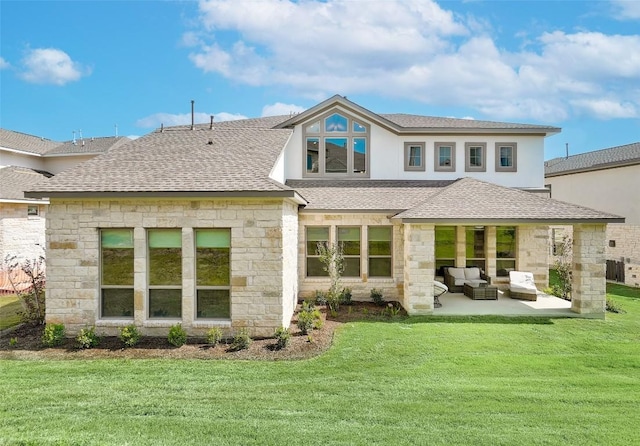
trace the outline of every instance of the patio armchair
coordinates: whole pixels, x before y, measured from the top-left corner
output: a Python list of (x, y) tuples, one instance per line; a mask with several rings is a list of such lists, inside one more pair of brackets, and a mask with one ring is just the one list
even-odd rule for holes
[(449, 292), (456, 293), (462, 293), (464, 284), (466, 283), (473, 284), (487, 285), (491, 284), (491, 278), (484, 273), (480, 268), (474, 267), (450, 267), (445, 270), (445, 284), (448, 288)]
[(533, 301), (537, 301), (537, 289), (534, 281), (534, 277), (532, 273), (528, 272), (514, 271), (509, 271), (510, 284), (509, 282), (510, 297), (514, 299)]

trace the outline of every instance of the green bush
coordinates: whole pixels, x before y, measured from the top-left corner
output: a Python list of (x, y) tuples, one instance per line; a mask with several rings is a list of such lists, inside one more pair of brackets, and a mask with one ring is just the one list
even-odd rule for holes
[(315, 290), (315, 304), (318, 305), (323, 306), (327, 304), (327, 293), (323, 291), (319, 290)]
[(214, 347), (222, 340), (222, 331), (219, 327), (214, 327), (207, 331), (206, 340), (207, 344), (208, 344)]
[(185, 344), (187, 340), (187, 335), (185, 331), (179, 323), (175, 325), (171, 326), (168, 336), (168, 342), (175, 347), (179, 347)]
[(375, 304), (381, 306), (385, 305), (386, 302), (381, 291), (375, 288), (373, 288), (370, 293), (371, 298)]
[(606, 311), (614, 313), (625, 313), (621, 306), (611, 299), (607, 297), (606, 302)]
[(100, 342), (100, 338), (95, 332), (95, 327), (82, 328), (76, 338), (79, 348), (87, 349), (98, 346)]
[(320, 329), (323, 324), (320, 311), (311, 303), (304, 301), (302, 307), (302, 309), (298, 312), (297, 325), (300, 330), (302, 334), (306, 335), (310, 330), (315, 329)]
[(276, 344), (275, 349), (280, 350), (286, 348), (290, 344), (291, 334), (289, 329), (284, 327), (278, 327), (275, 331)]
[(65, 328), (64, 324), (46, 324), (42, 337), (42, 341), (43, 345), (47, 347), (51, 347), (60, 345), (64, 342), (65, 336)]
[(9, 346), (13, 348), (13, 347), (17, 347), (18, 343), (18, 338), (16, 337), (11, 337), (10, 339)]
[(341, 293), (340, 296), (340, 304), (348, 305), (352, 305), (352, 293), (350, 288), (344, 288)]
[(136, 325), (131, 324), (121, 328), (119, 338), (122, 341), (125, 347), (133, 347), (138, 343), (140, 339), (140, 335), (138, 331)]
[(248, 349), (252, 342), (252, 340), (248, 333), (248, 330), (245, 328), (241, 328), (238, 332), (233, 338), (232, 342), (229, 349), (231, 351), (237, 351), (241, 350)]

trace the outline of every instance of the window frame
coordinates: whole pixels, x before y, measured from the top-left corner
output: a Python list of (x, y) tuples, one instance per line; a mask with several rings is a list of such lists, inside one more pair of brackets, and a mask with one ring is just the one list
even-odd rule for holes
[[(478, 267), (482, 271), (486, 271), (487, 263), (487, 227), (485, 226), (480, 227), (472, 226), (465, 226), (465, 267)], [(477, 257), (475, 256), (471, 257), (467, 256), (469, 247), (469, 231), (473, 231), (477, 232), (482, 231), (483, 235), (482, 240), (482, 245), (483, 257)], [(477, 263), (481, 261), (483, 266), (479, 266)], [(470, 260), (477, 264), (469, 263)], [(475, 254), (475, 245), (473, 248)]]
[[(518, 230), (517, 226), (496, 226), (496, 277), (507, 277), (509, 276), (507, 268), (498, 268), (498, 262), (512, 262), (512, 270), (517, 270), (517, 266)], [(503, 257), (499, 255), (501, 251), (498, 250), (498, 246), (500, 239), (499, 232), (507, 230), (513, 230), (514, 235), (513, 244), (513, 251), (514, 257)], [(506, 270), (507, 274), (498, 274), (502, 269)]]
[[(202, 321), (221, 320), (226, 321), (232, 319), (232, 303), (231, 282), (232, 272), (231, 267), (232, 263), (231, 236), (231, 228), (194, 228), (193, 232), (194, 242), (194, 276), (195, 280), (194, 309), (194, 320)], [(228, 264), (228, 281), (227, 285), (199, 285), (198, 282), (198, 240), (197, 236), (198, 232), (211, 232), (214, 231), (226, 231), (228, 234), (229, 245), (228, 246), (229, 253)], [(198, 316), (198, 307), (199, 299), (198, 292), (201, 291), (215, 290), (224, 290), (228, 291), (229, 309), (229, 317), (202, 317)]]
[[(465, 172), (486, 172), (486, 143), (472, 142), (465, 142)], [(471, 166), (471, 150), (474, 148), (481, 148), (481, 166)]]
[[(404, 171), (426, 171), (425, 148), (425, 142), (404, 142)], [(411, 158), (411, 149), (418, 146), (420, 155), (420, 165), (414, 166), (410, 166)]]
[[(362, 277), (362, 252), (363, 248), (362, 237), (362, 226), (354, 225), (336, 225), (335, 228), (335, 238), (336, 242), (340, 247), (343, 253), (343, 257), (345, 261), (345, 270), (342, 277), (347, 278), (357, 278)], [(354, 228), (358, 229), (359, 238), (358, 240), (359, 246), (358, 255), (352, 254), (344, 254), (344, 250), (340, 238), (340, 229), (343, 228), (347, 229)], [(354, 259), (356, 258), (358, 259), (358, 275), (346, 275), (346, 259)]]
[(40, 215), (39, 205), (27, 205), (27, 216), (30, 217), (36, 217)]
[[(371, 127), (363, 120), (335, 107), (321, 115), (315, 116), (302, 124), (302, 148), (303, 152), (302, 161), (302, 178), (370, 178), (371, 140)], [(327, 172), (326, 161), (326, 144), (329, 139), (346, 138), (347, 160), (346, 172)], [(346, 130), (326, 131), (325, 121), (335, 113), (347, 119)], [(317, 172), (309, 171), (310, 160), (313, 167), (313, 158), (309, 156), (309, 149), (308, 142), (316, 138), (318, 142), (317, 163)], [(356, 165), (356, 146), (364, 143), (365, 153), (364, 172), (354, 172)], [(319, 127), (315, 127), (315, 123), (319, 123)]]
[[(454, 172), (456, 169), (456, 142), (435, 142), (434, 147), (434, 171), (439, 171)], [(440, 149), (446, 147), (451, 148), (451, 164), (448, 166), (440, 164)]]
[[(393, 261), (394, 260), (393, 253), (394, 248), (393, 239), (393, 225), (376, 225), (374, 226), (367, 226), (367, 267), (368, 277), (373, 278), (392, 278), (394, 266)], [(388, 228), (390, 236), (389, 241), (390, 247), (390, 251), (388, 255), (371, 254), (371, 246), (370, 244), (372, 240), (370, 239), (371, 229), (377, 229), (380, 228)], [(388, 275), (371, 275), (371, 259), (386, 259), (389, 258), (390, 267)], [(362, 249), (362, 242), (361, 244), (361, 251)]]
[[(135, 312), (135, 303), (134, 299), (135, 293), (135, 253), (134, 228), (100, 228), (98, 232), (99, 242), (99, 261), (100, 265), (99, 270), (99, 305), (98, 312), (100, 320), (134, 320)], [(131, 249), (133, 258), (131, 276), (131, 285), (126, 285), (104, 284), (104, 260), (103, 253), (105, 248), (103, 241), (103, 233), (109, 231), (126, 231), (130, 231), (131, 247), (120, 249)], [(113, 289), (131, 290), (131, 315), (109, 316), (104, 316), (104, 290), (110, 290)]]
[[(517, 143), (513, 142), (495, 142), (495, 172), (517, 172)], [(501, 166), (501, 148), (511, 148), (511, 156), (512, 166)]]
[[(146, 252), (147, 274), (146, 318), (149, 320), (181, 320), (183, 315), (182, 300), (182, 284), (184, 275), (183, 266), (184, 254), (183, 256), (182, 228), (148, 228), (146, 231)], [(151, 249), (155, 249), (150, 246), (150, 236), (152, 232), (178, 232), (180, 236), (180, 259), (181, 257), (180, 278), (180, 285), (168, 285), (164, 284), (156, 285), (151, 284), (152, 265), (151, 264)], [(151, 295), (153, 290), (180, 290), (180, 316), (153, 316), (151, 313)]]
[(310, 255), (308, 246), (309, 242), (309, 238), (308, 236), (310, 228), (321, 228), (326, 229), (327, 235), (327, 244), (331, 244), (331, 226), (327, 225), (309, 225), (305, 227), (305, 278), (322, 278), (329, 277), (328, 271), (321, 275), (309, 275), (309, 259), (311, 258), (320, 260), (319, 259), (320, 256), (316, 253)]
[[(442, 268), (447, 267), (455, 267), (456, 263), (456, 252), (457, 234), (457, 230), (456, 226), (444, 225), (436, 225), (434, 231), (434, 259), (436, 275), (444, 276), (444, 271), (438, 271)], [(453, 249), (453, 255), (450, 257), (439, 257), (438, 254), (440, 244), (443, 244), (441, 239), (438, 238), (438, 232), (445, 230), (449, 231), (453, 233), (453, 241), (452, 245)], [(438, 266), (440, 265), (437, 264), (445, 262), (448, 264)]]

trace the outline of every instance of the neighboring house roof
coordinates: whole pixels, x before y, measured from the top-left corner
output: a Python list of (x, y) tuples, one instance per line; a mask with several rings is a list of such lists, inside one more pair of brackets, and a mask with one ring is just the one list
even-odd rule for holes
[(619, 216), (545, 197), (538, 194), (501, 186), (471, 178), (463, 178), (442, 189), (438, 193), (430, 195), (426, 200), (414, 207), (395, 216), (405, 221), (420, 222), (418, 221), (443, 223), (463, 220), (470, 222), (499, 222), (503, 223), (536, 222), (552, 224), (583, 222), (624, 222), (624, 218)]
[(38, 155), (43, 155), (48, 151), (57, 147), (60, 143), (43, 138), (0, 128), (0, 149), (6, 149)]
[(24, 191), (32, 187), (44, 178), (52, 177), (49, 173), (22, 167), (10, 166), (0, 169), (0, 201), (34, 201), (25, 198)]
[(113, 147), (116, 147), (132, 140), (127, 137), (104, 137), (81, 139), (76, 139), (75, 144), (73, 141), (59, 142), (54, 141), (40, 137), (10, 130), (0, 129), (0, 149), (6, 149), (45, 157), (69, 155), (93, 155), (103, 153)]
[(29, 192), (28, 196), (105, 196), (110, 195), (161, 196), (221, 196), (296, 196), (293, 190), (269, 177), (271, 170), (293, 132), (289, 129), (275, 129), (251, 127), (232, 124), (215, 125), (213, 129), (201, 124), (193, 130), (188, 126), (166, 128), (162, 131), (156, 131), (126, 144), (115, 147), (106, 153), (59, 174)]
[(558, 133), (562, 130), (556, 127), (537, 125), (484, 121), (469, 119), (446, 118), (403, 114), (377, 114), (357, 105), (341, 95), (336, 95), (321, 103), (280, 123), (279, 127), (290, 127), (303, 122), (316, 115), (338, 105), (354, 114), (362, 116), (397, 134), (408, 133), (440, 133), (444, 132), (456, 134), (466, 134), (470, 133), (479, 134), (493, 133), (508, 134), (535, 134), (550, 135)]
[(549, 177), (618, 167), (640, 164), (640, 142), (599, 150), (575, 155), (564, 158), (555, 158), (545, 162), (545, 176)]

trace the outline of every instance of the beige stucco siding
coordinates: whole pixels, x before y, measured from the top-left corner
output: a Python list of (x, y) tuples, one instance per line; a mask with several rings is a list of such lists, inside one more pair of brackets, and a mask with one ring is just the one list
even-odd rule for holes
[[(211, 326), (221, 326), (230, 334), (240, 327), (247, 327), (252, 336), (271, 336), (277, 327), (289, 324), (296, 296), (295, 274), (297, 263), (295, 252), (295, 231), (297, 224), (295, 205), (279, 200), (222, 199), (218, 200), (98, 200), (92, 201), (52, 200), (47, 221), (48, 241), (47, 263), (48, 267), (47, 310), (47, 322), (64, 322), (70, 335), (87, 325), (97, 325), (100, 332), (115, 334), (120, 327), (134, 321), (145, 335), (166, 335), (169, 326), (181, 322), (190, 335), (203, 335)], [(231, 321), (200, 320), (195, 318), (194, 252), (193, 231), (198, 228), (231, 228)], [(147, 315), (146, 242), (146, 230), (153, 228), (182, 228), (183, 247), (182, 320), (149, 319)], [(100, 274), (100, 253), (99, 228), (134, 228), (135, 276), (134, 280), (135, 308), (134, 320), (101, 320), (99, 316)], [(283, 241), (283, 234), (288, 234), (289, 240)]]

